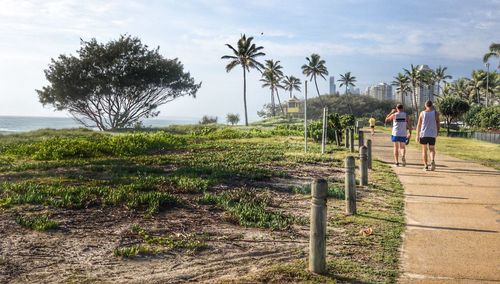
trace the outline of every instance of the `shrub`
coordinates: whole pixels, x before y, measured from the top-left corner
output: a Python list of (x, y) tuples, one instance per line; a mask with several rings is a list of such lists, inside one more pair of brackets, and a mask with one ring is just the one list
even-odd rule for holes
[(69, 138), (53, 137), (40, 141), (15, 145), (6, 146), (3, 151), (8, 154), (23, 156), (28, 156), (37, 160), (59, 160), (75, 158), (89, 158), (103, 156), (131, 156), (144, 154), (148, 154), (169, 149), (174, 149), (186, 145), (186, 141), (183, 137), (174, 136), (165, 132), (155, 132), (151, 133), (135, 133), (119, 135), (101, 135), (85, 137), (67, 137)]
[(240, 122), (240, 118), (239, 114), (235, 114), (229, 113), (226, 116), (226, 121), (232, 125), (238, 124), (239, 120)]
[(200, 121), (199, 120), (199, 124), (215, 124), (218, 122), (218, 118), (217, 116), (213, 117), (215, 116), (210, 116), (204, 115)]

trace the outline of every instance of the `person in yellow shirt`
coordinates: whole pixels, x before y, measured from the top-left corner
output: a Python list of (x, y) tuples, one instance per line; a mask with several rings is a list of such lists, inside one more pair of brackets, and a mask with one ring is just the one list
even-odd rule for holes
[(368, 121), (371, 129), (371, 136), (373, 136), (375, 131), (375, 126), (376, 122), (375, 118), (371, 117)]

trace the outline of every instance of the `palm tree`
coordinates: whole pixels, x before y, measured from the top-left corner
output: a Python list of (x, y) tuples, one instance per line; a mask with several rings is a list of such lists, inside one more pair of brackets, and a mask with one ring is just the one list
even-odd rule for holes
[(409, 69), (404, 69), (406, 77), (408, 78), (408, 83), (410, 87), (411, 85), (412, 94), (412, 98), (413, 96), (412, 103), (415, 111), (416, 119), (413, 121), (416, 121), (418, 117), (419, 110), (418, 109), (419, 107), (417, 101), (417, 97), (416, 90), (419, 86), (420, 88), (421, 80), (421, 74), (418, 69), (418, 66), (413, 66), (415, 65), (411, 64), (411, 68), (408, 70)]
[(481, 104), (481, 98), (480, 93), (482, 89), (486, 89), (486, 72), (482, 70), (474, 70), (472, 73), (471, 79), (469, 81), (470, 91), (470, 96), (472, 100), (472, 101), (476, 101)]
[(345, 94), (347, 95), (348, 89), (349, 87), (353, 87), (355, 86), (354, 82), (356, 82), (356, 78), (355, 76), (351, 76), (351, 72), (348, 72), (344, 74), (345, 75), (340, 74), (340, 79), (336, 81), (342, 82), (341, 83), (339, 86), (339, 88), (343, 86), (347, 87), (346, 88)]
[[(492, 43), (489, 47), (489, 52), (484, 55), (483, 60), (484, 63), (488, 62), (488, 60), (492, 57), (500, 58), (500, 43)], [(498, 68), (500, 68), (500, 60), (499, 63)]]
[(442, 80), (445, 84), (447, 79), (452, 79), (452, 76), (450, 75), (446, 75), (445, 73), (447, 69), (447, 67), (443, 67), (439, 66), (435, 71), (434, 74), (434, 78), (437, 83), (438, 91), (437, 97), (438, 96), (439, 98), (440, 94), (440, 84)]
[(265, 60), (265, 67), (261, 81), (265, 83), (263, 87), (271, 87), (271, 101), (273, 112), (273, 116), (275, 116), (274, 91), (277, 95), (278, 101), (280, 108), (284, 114), (283, 108), (281, 102), (278, 91), (278, 88), (284, 88), (280, 85), (283, 76), (282, 67), (279, 60), (278, 61), (270, 60)]
[(246, 72), (250, 72), (250, 68), (254, 68), (260, 71), (263, 66), (256, 58), (260, 56), (265, 56), (265, 53), (260, 51), (264, 48), (261, 46), (256, 46), (253, 42), (252, 44), (253, 37), (248, 37), (248, 39), (244, 33), (237, 43), (237, 50), (229, 44), (225, 45), (233, 51), (233, 55), (225, 55), (220, 58), (223, 59), (229, 59), (230, 61), (226, 66), (226, 72), (230, 72), (232, 69), (238, 65), (241, 65), (243, 72), (243, 97), (244, 101), (245, 121), (245, 125), (248, 126), (247, 104), (246, 99)]
[(290, 98), (292, 98), (292, 91), (294, 90), (301, 91), (301, 86), (300, 88), (301, 83), (300, 79), (293, 76), (285, 76), (285, 77), (283, 80), (283, 86), (285, 90), (290, 92)]
[(329, 74), (325, 65), (326, 62), (319, 58), (321, 57), (317, 54), (313, 54), (309, 57), (306, 57), (308, 64), (304, 64), (301, 68), (304, 74), (308, 77), (310, 77), (311, 82), (313, 79), (314, 81), (318, 96), (321, 99), (317, 83), (317, 76), (321, 76), (322, 78), (326, 80), (325, 76)]
[(470, 99), (471, 85), (468, 78), (461, 78), (457, 80), (450, 84), (451, 93), (461, 98), (467, 100), (470, 104), (471, 100)]
[(405, 105), (405, 101), (406, 93), (410, 91), (409, 78), (402, 74), (403, 73), (398, 73), (398, 74), (395, 78), (394, 76), (395, 81), (392, 81), (391, 85), (396, 86), (396, 90), (399, 95), (400, 95), (402, 104)]

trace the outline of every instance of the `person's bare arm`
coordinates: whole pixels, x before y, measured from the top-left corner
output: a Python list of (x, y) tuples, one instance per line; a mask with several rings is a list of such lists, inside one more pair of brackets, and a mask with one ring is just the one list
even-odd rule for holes
[(440, 117), (438, 112), (436, 110), (436, 116), (435, 114), (436, 122), (436, 126), (438, 134), (439, 134), (440, 128)]
[(386, 116), (385, 121), (386, 122), (388, 122), (394, 119), (394, 113), (396, 113), (396, 110), (394, 109), (392, 109), (390, 113)]
[(422, 114), (420, 113), (417, 124), (416, 133), (416, 140), (418, 143), (420, 134), (422, 123)]
[(412, 133), (412, 126), (411, 119), (407, 114), (407, 124), (408, 138), (410, 138)]

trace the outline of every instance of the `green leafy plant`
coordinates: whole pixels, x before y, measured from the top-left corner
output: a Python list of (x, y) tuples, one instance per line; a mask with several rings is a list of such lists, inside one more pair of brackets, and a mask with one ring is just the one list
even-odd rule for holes
[(59, 223), (55, 221), (48, 219), (50, 218), (46, 215), (23, 216), (19, 215), (16, 219), (16, 223), (20, 225), (21, 226), (34, 230), (39, 231), (44, 231), (57, 229), (59, 227)]

